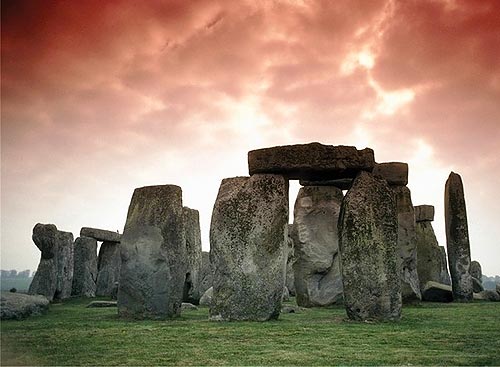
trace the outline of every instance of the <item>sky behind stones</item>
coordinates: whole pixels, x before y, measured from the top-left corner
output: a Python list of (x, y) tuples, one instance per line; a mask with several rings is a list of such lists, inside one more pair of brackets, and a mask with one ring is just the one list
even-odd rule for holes
[[(461, 174), (465, 188), (469, 222), (472, 258), (480, 261), (486, 275), (500, 274), (500, 201), (497, 196), (500, 185), (500, 2), (494, 0), (472, 1), (392, 1), (388, 0), (354, 1), (30, 1), (2, 0), (1, 268), (36, 269), (40, 254), (30, 239), (35, 222), (53, 223), (77, 236), (82, 225), (122, 231), (134, 187), (170, 183), (182, 186), (184, 205), (200, 210), (204, 249), (209, 249), (208, 234), (211, 212), (221, 178), (247, 174), (247, 150), (268, 146), (318, 141), (327, 144), (374, 148), (376, 161), (402, 161), (410, 163), (410, 185), (414, 204), (436, 205), (435, 230), (440, 244), (445, 245), (443, 201), (445, 180), (451, 170)], [(292, 182), (290, 194), (292, 206), (299, 186)]]

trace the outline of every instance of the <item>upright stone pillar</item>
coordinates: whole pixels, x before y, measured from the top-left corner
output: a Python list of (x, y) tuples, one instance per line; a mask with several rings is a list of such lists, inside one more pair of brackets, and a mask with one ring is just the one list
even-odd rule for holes
[(59, 231), (55, 225), (51, 224), (43, 224), (37, 223), (33, 229), (32, 239), (41, 252), (41, 257), (39, 265), (29, 289), (29, 294), (40, 294), (46, 296), (50, 301), (55, 300), (62, 300), (71, 296), (71, 292), (73, 273), (73, 234), (68, 232)]
[(447, 249), (454, 300), (464, 302), (471, 301), (473, 298), (472, 278), (469, 271), (471, 260), (466, 208), (462, 179), (458, 174), (451, 172), (446, 182), (445, 191), (445, 218), (447, 245)]
[(201, 235), (199, 217), (199, 211), (185, 207), (184, 206), (183, 211), (184, 224), (186, 241), (187, 269), (183, 293), (183, 301), (195, 304), (198, 304), (202, 295), (200, 291), (201, 272), (202, 264), (202, 250)]
[(105, 296), (109, 297), (113, 296), (113, 291), (114, 293), (116, 285), (119, 281), (121, 264), (120, 251), (120, 242), (103, 241), (101, 245), (98, 257), (98, 274), (96, 284), (96, 296)]
[(212, 265), (210, 261), (210, 256), (209, 252), (202, 251), (202, 264), (200, 276), (200, 294), (203, 295), (207, 290), (213, 286), (213, 272)]
[(290, 296), (295, 296), (296, 294), (295, 286), (294, 281), (294, 273), (293, 266), (296, 260), (295, 257), (295, 247), (293, 237), (292, 239), (293, 224), (288, 224), (287, 252), (287, 258), (286, 275), (285, 286), (287, 287)]
[(338, 230), (337, 226), (343, 195), (341, 190), (333, 186), (307, 186), (300, 189), (295, 203), (294, 214), (293, 236), (295, 249), (294, 278), (297, 304), (304, 307), (323, 306), (330, 305), (342, 300), (343, 291), (338, 240)]
[(361, 172), (355, 180), (352, 187), (347, 193), (343, 201), (339, 222), (339, 238), (342, 266), (342, 275), (344, 291), (344, 302), (348, 317), (354, 320), (400, 320), (402, 306), (401, 293), (400, 270), (398, 266), (398, 228), (396, 204), (393, 193), (384, 179), (375, 177), (371, 173)]
[(224, 179), (221, 184), (213, 211), (210, 232), (210, 242), (211, 246), (210, 257), (214, 271), (213, 299), (210, 314), (211, 320), (247, 320), (262, 321), (279, 318), (285, 279), (286, 255), (286, 243), (288, 216), (288, 182), (283, 176), (268, 174), (256, 174), (250, 177), (240, 177)]
[(123, 234), (121, 238), (121, 265), (118, 295), (118, 312), (121, 317), (138, 318), (164, 319), (179, 315), (187, 266), (181, 188), (174, 185), (144, 187), (136, 189), (132, 197)]
[(98, 271), (97, 268), (97, 242), (95, 239), (87, 237), (78, 237), (74, 243), (74, 271), (72, 285), (72, 296), (95, 297), (96, 293), (96, 283)]

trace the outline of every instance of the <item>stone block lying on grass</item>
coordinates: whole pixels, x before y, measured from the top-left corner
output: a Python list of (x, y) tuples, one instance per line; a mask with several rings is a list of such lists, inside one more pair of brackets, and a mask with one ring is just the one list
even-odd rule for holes
[(33, 315), (40, 315), (46, 313), (49, 307), (49, 301), (45, 296), (39, 295), (30, 295), (17, 293), (3, 292), (2, 291), (0, 301), (0, 319), (3, 320), (12, 320), (10, 319), (21, 320)]
[(96, 308), (113, 307), (117, 307), (117, 301), (92, 301), (85, 307), (88, 308)]
[(432, 302), (452, 302), (453, 298), (452, 287), (448, 285), (443, 284), (431, 281), (426, 283), (422, 292), (422, 300)]

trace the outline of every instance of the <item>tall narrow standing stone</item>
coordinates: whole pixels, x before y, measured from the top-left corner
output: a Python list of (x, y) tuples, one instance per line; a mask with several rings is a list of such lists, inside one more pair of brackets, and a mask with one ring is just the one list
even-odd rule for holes
[(74, 271), (72, 285), (72, 295), (74, 296), (95, 297), (96, 293), (97, 267), (97, 242), (94, 238), (84, 237), (78, 237), (74, 243)]
[(333, 186), (307, 186), (300, 189), (294, 206), (294, 217), (293, 234), (295, 250), (294, 276), (297, 304), (304, 307), (323, 306), (330, 305), (342, 300), (342, 279), (340, 267), (340, 258), (338, 240), (338, 221), (343, 195), (341, 190)]
[(118, 312), (121, 317), (163, 319), (179, 315), (182, 301), (183, 289), (186, 271), (186, 254), (181, 187), (173, 185), (164, 185), (138, 188), (134, 192), (128, 211), (127, 219), (121, 241), (121, 256), (122, 260), (118, 296)]
[(195, 304), (198, 304), (202, 295), (200, 291), (201, 272), (202, 262), (202, 252), (201, 235), (199, 217), (199, 211), (185, 207), (184, 206), (183, 212), (185, 235), (186, 241), (187, 269), (183, 293), (183, 301)]
[(293, 266), (296, 260), (295, 255), (295, 247), (293, 237), (292, 239), (293, 224), (288, 224), (287, 252), (287, 258), (286, 275), (285, 286), (287, 287), (290, 296), (295, 296), (296, 294), (295, 286), (294, 281), (294, 273)]
[(471, 301), (473, 297), (472, 278), (469, 272), (471, 260), (466, 208), (463, 186), (461, 178), (458, 174), (451, 172), (446, 182), (445, 191), (445, 218), (447, 245), (447, 249), (454, 300), (459, 301)]
[(115, 289), (115, 284), (119, 282), (121, 262), (120, 253), (120, 242), (110, 242), (106, 241), (101, 244), (98, 257), (98, 274), (96, 284), (96, 296), (105, 296), (112, 297)]
[(344, 302), (348, 317), (355, 320), (399, 320), (401, 315), (401, 295), (400, 272), (398, 265), (398, 257), (397, 240), (398, 230), (396, 204), (392, 193), (386, 181), (375, 177), (371, 173), (362, 172), (358, 176), (343, 200), (339, 222), (339, 238), (342, 266), (342, 275), (344, 290)]
[(262, 321), (278, 318), (280, 312), (285, 279), (286, 255), (286, 243), (288, 216), (288, 182), (283, 176), (267, 174), (257, 174), (250, 177), (240, 177), (224, 179), (221, 184), (212, 215), (210, 234), (210, 257), (214, 270), (214, 282), (212, 306), (210, 310), (211, 320), (247, 320)]
[(210, 256), (209, 252), (202, 251), (202, 265), (200, 275), (200, 294), (203, 295), (207, 290), (213, 286), (213, 272), (212, 265), (210, 261)]

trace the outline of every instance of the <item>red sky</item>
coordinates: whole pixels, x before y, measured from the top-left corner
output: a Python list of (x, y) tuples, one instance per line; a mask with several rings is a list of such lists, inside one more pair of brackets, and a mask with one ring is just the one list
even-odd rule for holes
[[(134, 187), (171, 183), (183, 187), (184, 204), (200, 210), (204, 249), (209, 249), (208, 232), (212, 208), (221, 178), (247, 174), (246, 151), (267, 146), (318, 141), (327, 144), (374, 148), (376, 161), (402, 161), (410, 163), (410, 185), (414, 204), (433, 204), (437, 210), (434, 226), (441, 245), (445, 245), (443, 203), (444, 185), (450, 170), (461, 173), (467, 198), (472, 257), (480, 261), (486, 274), (500, 274), (500, 202), (499, 198), (500, 174), (500, 3), (496, 0), (468, 1), (421, 0), (409, 1), (374, 0), (364, 1), (36, 1), (2, 0), (1, 221), (1, 268), (36, 268), (40, 254), (30, 239), (32, 228), (36, 222), (52, 223), (77, 235), (81, 226), (94, 226), (122, 231)], [(292, 183), (290, 192), (292, 205), (299, 185)]]

